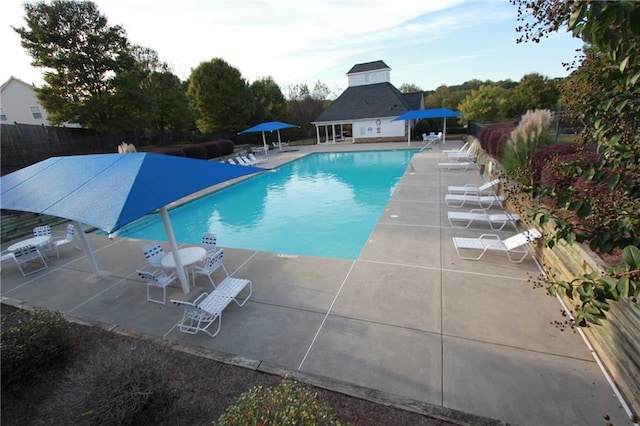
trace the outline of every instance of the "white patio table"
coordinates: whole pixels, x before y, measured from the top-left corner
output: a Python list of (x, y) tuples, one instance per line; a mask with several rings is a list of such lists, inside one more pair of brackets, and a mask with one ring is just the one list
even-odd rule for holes
[(15, 251), (22, 248), (32, 245), (38, 247), (45, 245), (49, 241), (51, 240), (51, 236), (50, 235), (46, 236), (42, 236), (32, 237), (13, 244), (6, 249), (10, 251)]
[[(194, 264), (198, 262), (204, 258), (206, 254), (206, 250), (202, 247), (187, 247), (178, 250), (179, 255), (183, 266), (185, 270), (185, 274), (188, 278), (189, 272), (189, 267)], [(163, 268), (171, 268), (175, 269), (176, 267), (175, 260), (172, 252), (161, 259), (161, 264)]]

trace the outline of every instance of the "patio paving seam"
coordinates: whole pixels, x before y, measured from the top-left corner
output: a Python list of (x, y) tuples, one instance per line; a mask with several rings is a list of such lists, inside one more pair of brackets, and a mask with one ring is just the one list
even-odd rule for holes
[(115, 287), (119, 284), (130, 278), (128, 277), (134, 276), (136, 272), (134, 272), (125, 277), (115, 277), (117, 278), (121, 278), (115, 282), (111, 285), (103, 289), (84, 301), (66, 312), (67, 313), (71, 313), (75, 310), (105, 293), (106, 292)]
[(549, 356), (593, 363), (597, 362), (590, 356), (586, 358), (544, 351), (527, 348), (520, 346), (512, 345), (486, 340), (477, 339), (455, 335), (448, 333), (443, 333), (442, 336), (454, 339), (477, 343), (484, 344), (492, 346), (496, 346), (532, 353)]
[(301, 370), (303, 365), (322, 329), (326, 321), (329, 316), (331, 311), (345, 284), (351, 273), (356, 265), (357, 261), (354, 260), (349, 270), (345, 276), (330, 305), (323, 319), (305, 353), (297, 369)]

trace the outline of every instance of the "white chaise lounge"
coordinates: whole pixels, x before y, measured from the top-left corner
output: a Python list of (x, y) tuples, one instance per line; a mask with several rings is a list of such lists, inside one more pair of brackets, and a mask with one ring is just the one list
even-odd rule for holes
[[(514, 263), (521, 263), (529, 252), (527, 244), (541, 237), (540, 231), (534, 229), (530, 229), (501, 241), (500, 236), (493, 234), (483, 234), (477, 238), (465, 238), (453, 237), (452, 240), (457, 253), (460, 258), (468, 260), (479, 260), (488, 251), (500, 251), (506, 253), (509, 260)], [(470, 251), (480, 254), (476, 257), (462, 256), (461, 251)], [(515, 258), (511, 255), (519, 255), (520, 257)]]

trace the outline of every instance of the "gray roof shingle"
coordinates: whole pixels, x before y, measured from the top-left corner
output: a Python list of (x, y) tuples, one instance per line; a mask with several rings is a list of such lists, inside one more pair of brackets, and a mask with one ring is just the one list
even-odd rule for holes
[(350, 87), (345, 90), (325, 111), (316, 118), (315, 122), (322, 122), (352, 120), (397, 116), (413, 109), (406, 101), (402, 93), (398, 90), (389, 82), (385, 82), (375, 84)]
[(354, 65), (347, 73), (347, 75), (354, 73), (364, 72), (376, 70), (381, 69), (389, 69), (391, 68), (381, 60), (376, 61)]

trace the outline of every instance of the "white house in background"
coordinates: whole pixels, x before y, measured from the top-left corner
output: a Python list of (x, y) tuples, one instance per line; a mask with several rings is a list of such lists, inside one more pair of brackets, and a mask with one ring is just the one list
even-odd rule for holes
[(422, 92), (403, 94), (390, 83), (390, 68), (382, 60), (355, 65), (347, 72), (348, 80), (348, 88), (312, 123), (316, 125), (317, 140), (318, 144), (323, 139), (327, 141), (348, 137), (354, 142), (393, 141), (406, 140), (406, 128), (405, 121), (390, 121), (394, 118), (410, 110), (424, 109), (424, 101)]
[(47, 118), (47, 113), (37, 100), (35, 93), (34, 86), (12, 76), (4, 83), (0, 87), (0, 124), (23, 124), (48, 125)]

